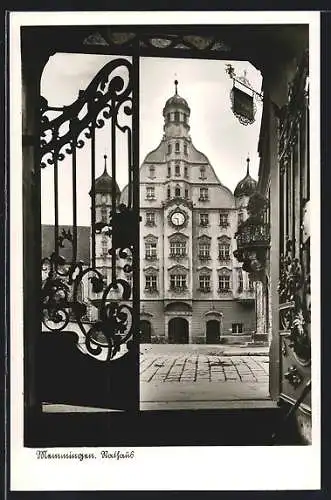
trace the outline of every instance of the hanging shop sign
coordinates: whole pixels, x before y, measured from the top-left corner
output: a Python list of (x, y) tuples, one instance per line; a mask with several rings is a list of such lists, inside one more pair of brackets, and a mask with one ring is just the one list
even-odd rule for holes
[(226, 67), (226, 71), (231, 79), (233, 80), (233, 86), (230, 95), (232, 110), (234, 114), (238, 119), (241, 124), (246, 125), (251, 124), (255, 122), (256, 107), (255, 100), (263, 100), (263, 96), (254, 90), (246, 76), (246, 70), (243, 76), (236, 76), (233, 66), (227, 63)]
[(240, 122), (246, 125), (254, 123), (255, 120), (256, 106), (255, 107), (253, 96), (248, 94), (242, 90), (234, 86), (233, 87), (231, 93), (232, 108), (234, 115), (238, 118)]

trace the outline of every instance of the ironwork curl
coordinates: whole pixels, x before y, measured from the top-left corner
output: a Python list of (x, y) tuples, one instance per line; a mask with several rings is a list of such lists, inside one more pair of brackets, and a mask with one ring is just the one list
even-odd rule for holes
[[(72, 144), (76, 139), (76, 147), (81, 148), (85, 145), (83, 139), (78, 139), (83, 132), (86, 138), (90, 138), (90, 132), (93, 124), (96, 128), (103, 128), (106, 119), (117, 116), (117, 111), (122, 104), (127, 101), (132, 90), (131, 65), (130, 61), (121, 58), (108, 62), (97, 74), (85, 90), (80, 92), (77, 100), (69, 106), (64, 106), (60, 115), (52, 119), (47, 116), (48, 112), (54, 110), (58, 111), (61, 109), (49, 107), (46, 99), (42, 98), (40, 102), (41, 120), (41, 138), (40, 142), (41, 156), (41, 167), (44, 168), (48, 165), (52, 165), (56, 161), (64, 161), (65, 155), (62, 148), (72, 149)], [(118, 75), (111, 77), (113, 71), (124, 68), (129, 73), (127, 78)], [(60, 136), (59, 130), (65, 123), (69, 124), (67, 132)], [(87, 106), (84, 116), (79, 118), (86, 105)], [(104, 113), (106, 107), (106, 112), (101, 119), (100, 114)]]

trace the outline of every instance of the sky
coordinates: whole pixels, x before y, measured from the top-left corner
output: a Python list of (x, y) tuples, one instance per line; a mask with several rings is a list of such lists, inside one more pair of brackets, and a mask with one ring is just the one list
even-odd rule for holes
[[(182, 59), (141, 58), (140, 65), (140, 165), (148, 153), (157, 147), (163, 135), (163, 120), (162, 111), (166, 100), (174, 94), (174, 79), (178, 80), (178, 93), (187, 100), (191, 110), (190, 122), (192, 143), (207, 156), (220, 181), (233, 191), (246, 172), (246, 157), (250, 156), (250, 173), (257, 180), (259, 161), (257, 150), (262, 110), (262, 102), (256, 102), (256, 120), (254, 124), (245, 126), (240, 123), (231, 110), (230, 92), (232, 87), (232, 82), (225, 70), (226, 64), (231, 62), (238, 76), (245, 74), (255, 91), (261, 92), (262, 76), (249, 62)], [(50, 58), (44, 70), (41, 81), (41, 95), (48, 100), (49, 106), (58, 106), (69, 105), (76, 100), (80, 89), (85, 89), (99, 70), (113, 58), (112, 56), (79, 54), (56, 54)], [(91, 187), (90, 168), (90, 145), (88, 140), (77, 156), (78, 174), (77, 182), (78, 190), (78, 225), (90, 225), (90, 199), (88, 193)], [(72, 224), (71, 191), (71, 161), (70, 157), (59, 163), (59, 224)], [(52, 166), (42, 170), (42, 223), (50, 224), (54, 223), (53, 176)], [(101, 175), (104, 167), (104, 154), (110, 155), (110, 125), (107, 121), (104, 127), (96, 132), (96, 176)], [(117, 182), (121, 190), (127, 183), (126, 152), (125, 137), (120, 133), (118, 137)], [(110, 163), (108, 159), (108, 170), (110, 174)]]

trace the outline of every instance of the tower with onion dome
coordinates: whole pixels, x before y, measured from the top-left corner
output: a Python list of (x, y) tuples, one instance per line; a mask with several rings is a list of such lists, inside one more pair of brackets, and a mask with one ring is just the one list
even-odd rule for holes
[[(117, 205), (119, 202), (121, 192), (117, 184), (108, 173), (107, 166), (107, 155), (104, 155), (104, 168), (103, 172), (99, 177), (95, 179), (95, 221), (97, 226), (102, 224), (109, 223), (109, 219), (112, 205), (112, 193), (115, 192), (116, 200)], [(102, 269), (102, 271), (105, 277), (109, 275), (110, 269), (110, 256), (108, 252), (111, 245), (109, 236), (102, 231), (98, 231), (95, 235), (95, 248), (96, 268)]]
[(247, 211), (247, 207), (249, 200), (250, 196), (255, 192), (257, 187), (257, 183), (250, 175), (250, 158), (248, 157), (246, 161), (247, 164), (245, 177), (238, 183), (234, 191), (235, 200), (236, 206), (238, 210), (238, 224), (244, 221), (248, 217)]

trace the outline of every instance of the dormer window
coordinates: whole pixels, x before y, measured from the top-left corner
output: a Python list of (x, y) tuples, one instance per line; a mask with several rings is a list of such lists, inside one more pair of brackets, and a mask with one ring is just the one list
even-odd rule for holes
[(180, 147), (179, 142), (176, 142), (175, 145), (175, 152), (178, 153), (180, 152)]
[(172, 150), (171, 144), (168, 144), (168, 154), (171, 154)]
[(175, 190), (175, 195), (176, 197), (180, 197), (180, 187), (176, 187)]
[(200, 188), (200, 193), (199, 200), (202, 201), (207, 201), (208, 199), (208, 188)]
[(154, 186), (148, 186), (146, 190), (146, 196), (147, 200), (155, 200), (155, 190)]
[(200, 179), (206, 179), (206, 170), (205, 166), (201, 166), (200, 169)]
[(175, 166), (175, 174), (176, 176), (180, 176), (180, 166), (181, 165), (177, 164)]

